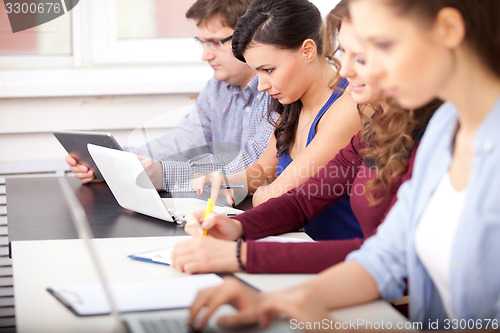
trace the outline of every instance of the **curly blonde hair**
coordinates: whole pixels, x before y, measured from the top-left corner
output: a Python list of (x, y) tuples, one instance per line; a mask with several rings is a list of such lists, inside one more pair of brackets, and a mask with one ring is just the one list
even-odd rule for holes
[(388, 197), (391, 191), (393, 181), (403, 176), (408, 171), (408, 160), (414, 147), (421, 137), (426, 127), (429, 120), (435, 111), (443, 102), (436, 99), (420, 108), (410, 110), (402, 108), (393, 103), (389, 103), (390, 107), (381, 114), (377, 114), (373, 120), (368, 122), (362, 131), (368, 147), (360, 151), (366, 163), (372, 162), (377, 170), (377, 177), (366, 182), (365, 194), (372, 207), (380, 203)]
[[(386, 110), (382, 110), (375, 105), (369, 104), (358, 105), (358, 109), (362, 115), (362, 110), (368, 106), (376, 109), (374, 117), (368, 119), (364, 126), (363, 133), (366, 143), (366, 148), (361, 151), (365, 164), (373, 166), (377, 169), (377, 178), (367, 181), (365, 189), (365, 194), (372, 207), (385, 200), (391, 192), (393, 181), (404, 175), (408, 169), (408, 160), (416, 143), (420, 138), (430, 118), (436, 109), (441, 105), (442, 101), (435, 99), (423, 107), (412, 110), (405, 109), (399, 106), (393, 101), (388, 101), (389, 106)], [(326, 19), (326, 28), (327, 36), (325, 45), (329, 59), (333, 62), (338, 63), (335, 57), (338, 47), (337, 37), (344, 18), (349, 18), (347, 0), (342, 0), (328, 15)]]

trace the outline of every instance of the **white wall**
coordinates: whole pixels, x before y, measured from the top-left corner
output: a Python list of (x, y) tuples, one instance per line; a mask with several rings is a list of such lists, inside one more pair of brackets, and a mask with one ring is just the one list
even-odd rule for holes
[(341, 0), (339, 0), (309, 0), (317, 6), (321, 13), (324, 18), (340, 1)]
[(87, 130), (110, 131), (122, 145), (128, 145), (128, 135), (136, 128), (145, 123), (147, 127), (154, 127), (157, 133), (163, 133), (177, 124), (181, 117), (192, 109), (194, 103), (195, 95), (128, 95), (120, 96), (42, 98), (22, 98), (0, 99), (0, 163), (9, 162), (42, 161), (63, 159), (66, 152), (52, 134), (54, 130)]

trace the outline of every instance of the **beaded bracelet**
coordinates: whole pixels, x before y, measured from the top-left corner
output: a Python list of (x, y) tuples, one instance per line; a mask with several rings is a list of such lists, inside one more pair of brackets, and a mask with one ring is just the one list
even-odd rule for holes
[(245, 267), (242, 262), (241, 259), (241, 244), (242, 244), (244, 240), (241, 237), (237, 239), (236, 250), (236, 257), (240, 271), (245, 271)]

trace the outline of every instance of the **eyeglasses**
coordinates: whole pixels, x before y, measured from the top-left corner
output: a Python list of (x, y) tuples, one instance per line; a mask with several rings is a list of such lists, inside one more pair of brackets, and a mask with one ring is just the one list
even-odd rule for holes
[(194, 38), (196, 41), (201, 47), (206, 46), (211, 50), (215, 51), (221, 49), (224, 43), (228, 42), (229, 41), (233, 38), (232, 34), (231, 36), (225, 38), (218, 41), (203, 41), (195, 36)]

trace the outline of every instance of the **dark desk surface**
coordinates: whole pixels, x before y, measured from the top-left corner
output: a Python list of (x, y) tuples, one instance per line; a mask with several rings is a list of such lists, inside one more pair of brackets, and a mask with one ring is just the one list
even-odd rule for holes
[[(57, 177), (38, 177), (36, 178), (6, 178), (6, 185), (9, 242), (23, 240), (73, 239), (78, 237), (65, 202)], [(68, 177), (69, 182), (86, 213), (95, 238), (137, 237), (152, 236), (173, 236), (186, 234), (181, 226), (127, 210), (119, 206), (105, 182), (82, 185), (76, 178)], [(245, 209), (250, 205), (249, 200), (245, 200), (238, 208)]]

